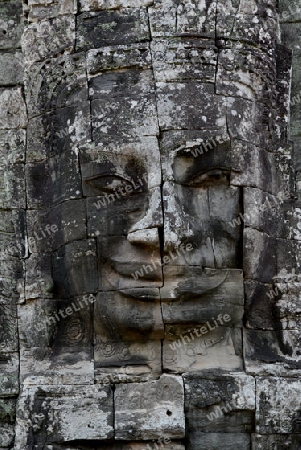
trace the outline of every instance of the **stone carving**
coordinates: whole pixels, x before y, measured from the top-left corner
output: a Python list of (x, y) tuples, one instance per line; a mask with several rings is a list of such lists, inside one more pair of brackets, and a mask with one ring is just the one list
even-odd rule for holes
[(228, 0), (137, 0), (51, 0), (11, 1), (0, 2), (0, 47), (3, 58), (0, 67), (0, 370), (0, 449), (28, 450), (91, 449), (131, 450), (171, 448), (177, 450), (232, 448), (247, 449), (300, 448), (300, 405), (298, 399), (300, 364), (299, 248), (300, 244), (299, 171), (300, 140), (298, 95), (301, 9), (285, 0)]

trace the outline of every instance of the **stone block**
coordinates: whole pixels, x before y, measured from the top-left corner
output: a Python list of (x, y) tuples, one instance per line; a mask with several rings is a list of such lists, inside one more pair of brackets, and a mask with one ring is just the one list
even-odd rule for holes
[(125, 8), (140, 8), (149, 6), (153, 4), (153, 0), (95, 0), (80, 0), (79, 3), (80, 11), (86, 11), (105, 10)]
[(251, 450), (251, 439), (249, 434), (239, 433), (206, 433), (195, 431), (193, 435), (189, 439), (187, 450), (199, 450), (200, 448), (203, 450), (219, 450), (221, 447), (225, 450), (232, 450), (234, 446), (242, 450)]
[(259, 407), (256, 411), (256, 432), (259, 434), (289, 434), (300, 433), (301, 429), (300, 422), (300, 395), (298, 395), (301, 387), (300, 380), (291, 378), (268, 378), (260, 377), (256, 379), (256, 403)]
[(259, 375), (268, 374), (276, 376), (285, 376), (289, 374), (291, 376), (299, 376), (301, 367), (300, 354), (299, 330), (282, 330), (278, 331), (262, 330), (244, 330), (244, 360), (247, 373), (257, 374)]
[[(140, 70), (148, 68), (151, 68), (152, 60), (152, 54), (149, 48), (149, 44), (141, 42), (137, 44), (121, 45), (116, 45), (108, 47), (104, 47), (87, 51), (87, 73), (90, 78), (100, 73), (108, 71), (124, 69), (133, 69), (133, 67)], [(132, 70), (133, 74), (139, 74), (139, 72)], [(90, 91), (94, 96), (94, 89)], [(96, 85), (99, 84), (101, 77)], [(110, 75), (114, 76), (113, 73)]]
[(1, 397), (10, 397), (16, 395), (18, 395), (19, 391), (19, 353), (1, 353), (0, 356), (0, 393)]
[[(206, 129), (215, 129), (219, 126), (225, 125), (226, 121), (226, 111), (222, 99), (214, 95), (214, 84), (195, 82), (191, 82), (173, 83), (157, 82), (157, 101), (159, 124), (161, 131), (181, 129), (195, 130)], [(200, 109), (193, 107), (196, 102), (201, 109), (202, 113), (200, 115)]]
[(71, 298), (80, 295), (96, 292), (98, 287), (96, 245), (95, 240), (91, 239), (89, 240), (77, 241), (67, 244), (56, 252), (53, 257), (53, 271), (54, 295), (58, 298)]
[(162, 374), (161, 345), (161, 340), (151, 341), (146, 339), (133, 341), (123, 340), (124, 341), (109, 340), (103, 337), (102, 330), (99, 330), (99, 320), (98, 318), (95, 331), (94, 363), (95, 369), (95, 381), (102, 384), (113, 383), (141, 383), (158, 378)]
[(276, 274), (276, 241), (274, 237), (271, 237), (265, 233), (249, 228), (244, 228), (244, 272), (245, 278), (255, 280), (264, 283), (271, 283), (273, 278)]
[(75, 200), (62, 203), (49, 210), (38, 211), (28, 211), (27, 217), (28, 242), (31, 253), (45, 253), (52, 252), (56, 250), (70, 242), (79, 240), (86, 239), (86, 209), (84, 200)]
[(115, 392), (115, 438), (118, 440), (146, 440), (157, 439), (163, 436), (173, 439), (182, 439), (185, 435), (184, 404), (183, 378), (170, 375), (163, 375), (159, 380), (145, 383), (134, 383), (123, 385), (117, 385)]
[(36, 62), (28, 63), (25, 67), (24, 77), (26, 102), (28, 111), (28, 117), (30, 118), (47, 112), (65, 107), (75, 106), (80, 109), (88, 104), (88, 90), (86, 78), (85, 57), (83, 53), (77, 54), (65, 54), (61, 56), (40, 62)]
[(21, 88), (6, 88), (8, 89), (0, 88), (0, 129), (26, 128), (27, 122), (27, 117), (26, 108), (23, 97)]
[(157, 0), (151, 8), (149, 8), (151, 32), (153, 37), (164, 36), (182, 36), (191, 35), (196, 37), (209, 38), (215, 38), (215, 16), (216, 6), (215, 2), (211, 0), (206, 3), (192, 2), (188, 3), (184, 2), (178, 2), (174, 0)]
[(243, 366), (242, 355), (242, 330), (238, 328), (216, 327), (212, 321), (195, 327), (170, 324), (165, 325), (165, 339), (163, 343), (163, 368), (174, 373), (192, 372), (210, 369), (217, 369), (223, 367), (224, 370), (241, 371)]
[(158, 289), (133, 289), (128, 291), (124, 290), (121, 292), (112, 291), (103, 293), (99, 292), (96, 298), (94, 309), (95, 316), (94, 321), (94, 327), (95, 335), (113, 341), (138, 341), (159, 339), (164, 337), (164, 328), (161, 311), (160, 298)]
[(278, 194), (276, 172), (275, 165), (275, 156), (253, 145), (251, 137), (249, 142), (244, 142), (237, 140), (233, 141), (231, 149), (232, 168), (231, 177), (231, 185), (257, 188), (274, 195)]
[(77, 25), (77, 41), (76, 50), (80, 51), (100, 48), (105, 46), (136, 43), (150, 40), (148, 22), (148, 16), (145, 8), (127, 8), (123, 9), (110, 11), (103, 11), (91, 14), (85, 13), (79, 15)]
[(20, 375), (23, 383), (27, 385), (52, 384), (85, 384), (93, 382), (93, 371), (94, 367), (93, 360), (92, 335), (92, 308), (94, 301), (94, 296), (83, 296), (69, 301), (58, 301), (48, 299), (31, 301), (24, 305), (19, 306), (20, 362)]
[(243, 373), (227, 373), (223, 371), (206, 371), (196, 374), (187, 374), (184, 376), (185, 392), (185, 406), (187, 425), (187, 431), (189, 436), (198, 436), (198, 433), (248, 433), (252, 432), (254, 424), (255, 404), (255, 379)]
[(36, 22), (27, 26), (22, 37), (22, 47), (26, 61), (26, 63), (34, 61), (42, 61), (48, 58), (54, 57), (58, 54), (64, 52), (69, 53), (73, 51), (75, 36), (75, 19), (73, 15), (64, 15), (53, 19)]
[(0, 75), (0, 86), (9, 86), (23, 83), (23, 55), (19, 52), (14, 53), (16, 54), (7, 53), (1, 54)]
[(55, 18), (55, 19), (59, 16), (70, 14), (77, 14), (77, 0), (66, 0), (62, 1), (56, 0), (28, 0), (27, 6), (28, 7), (24, 8), (28, 16), (29, 22), (40, 23), (38, 22), (46, 19)]
[(217, 48), (211, 43), (206, 43), (201, 39), (183, 37), (180, 39), (154, 39), (151, 43), (151, 53), (155, 78), (157, 82), (174, 82), (189, 81), (215, 82), (215, 75), (217, 67)]
[(23, 16), (22, 3), (19, 1), (3, 1), (0, 5), (0, 14), (1, 18), (0, 23), (1, 34), (0, 43), (0, 50), (8, 50), (17, 48), (21, 46), (21, 37), (23, 30)]
[(227, 314), (231, 318), (226, 326), (241, 326), (243, 314), (244, 294), (242, 271), (238, 270), (228, 270), (208, 269), (202, 272), (202, 269), (191, 266), (166, 266), (164, 269), (164, 285), (161, 291), (161, 296), (164, 322), (167, 323), (205, 324), (208, 320), (210, 324), (220, 314), (223, 316)]
[(113, 396), (110, 386), (79, 386), (75, 388), (71, 386), (59, 386), (54, 387), (42, 385), (38, 387), (28, 387), (24, 389), (19, 400), (15, 448), (17, 450), (25, 449), (30, 438), (34, 445), (42, 447), (56, 443), (67, 443), (70, 441), (82, 439), (88, 441), (109, 439), (113, 437)]
[(35, 209), (40, 207), (45, 208), (53, 207), (59, 203), (70, 200), (77, 199), (82, 197), (81, 188), (81, 178), (78, 172), (78, 157), (76, 152), (66, 151), (60, 155), (50, 158), (45, 161), (41, 162), (30, 163), (26, 165), (27, 197), (29, 207)]

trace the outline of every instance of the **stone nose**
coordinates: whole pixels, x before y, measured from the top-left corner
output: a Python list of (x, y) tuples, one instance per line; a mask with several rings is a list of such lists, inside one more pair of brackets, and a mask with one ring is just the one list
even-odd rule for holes
[(160, 244), (159, 237), (158, 228), (151, 228), (153, 229), (148, 229), (138, 230), (134, 232), (128, 234), (127, 238), (130, 243), (132, 244), (136, 244), (145, 245), (158, 249), (160, 248)]
[(158, 228), (163, 227), (163, 217), (161, 197), (161, 192), (159, 187), (158, 187), (151, 190), (147, 209), (143, 218), (133, 225), (130, 229), (127, 236), (128, 241), (132, 244), (148, 245), (159, 249), (160, 247)]

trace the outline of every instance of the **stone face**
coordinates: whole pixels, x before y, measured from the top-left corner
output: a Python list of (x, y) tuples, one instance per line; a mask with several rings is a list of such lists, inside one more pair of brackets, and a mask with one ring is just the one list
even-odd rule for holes
[(170, 375), (164, 375), (157, 381), (142, 384), (136, 383), (116, 386), (115, 397), (115, 433), (116, 439), (121, 440), (131, 439), (138, 440), (142, 438), (146, 440), (157, 439), (163, 436), (173, 439), (180, 439), (184, 437), (185, 433), (183, 402), (184, 392), (182, 378)]
[(0, 0), (0, 262), (0, 450), (134, 450), (299, 449), (301, 430), (299, 391), (301, 310), (300, 305), (301, 258), (300, 155), (301, 144), (300, 113), (301, 9), (295, 0), (116, 0)]

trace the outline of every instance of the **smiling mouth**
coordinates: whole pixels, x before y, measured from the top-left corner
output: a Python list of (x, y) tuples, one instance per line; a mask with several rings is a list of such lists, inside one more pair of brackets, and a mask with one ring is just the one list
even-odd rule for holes
[(150, 262), (150, 261), (138, 263), (118, 262), (111, 261), (111, 268), (114, 272), (123, 277), (128, 278), (135, 281), (142, 280), (154, 282), (163, 282), (163, 278), (161, 262), (157, 261), (158, 262)]

